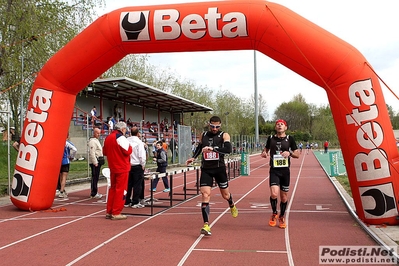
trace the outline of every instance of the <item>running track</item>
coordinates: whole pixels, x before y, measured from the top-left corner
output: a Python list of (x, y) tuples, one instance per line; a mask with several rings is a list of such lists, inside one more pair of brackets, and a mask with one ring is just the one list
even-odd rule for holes
[[(356, 246), (377, 245), (361, 228), (348, 212), (338, 194), (312, 153), (292, 160), (288, 212), (286, 216), (287, 228), (269, 227), (268, 220), (271, 213), (269, 201), (268, 174), (268, 160), (262, 158), (258, 155), (251, 156), (250, 175), (238, 177), (230, 181), (230, 188), (240, 214), (236, 219), (231, 217), (227, 204), (220, 196), (218, 189), (212, 190), (210, 219), (213, 236), (203, 236), (198, 233), (203, 224), (200, 209), (201, 196), (193, 197), (186, 201), (177, 201), (172, 209), (154, 208), (158, 213), (153, 216), (135, 214), (149, 214), (149, 208), (137, 209), (125, 208), (123, 213), (130, 214), (127, 220), (113, 221), (105, 219), (105, 202), (89, 199), (89, 184), (79, 190), (69, 193), (69, 199), (55, 199), (52, 211), (32, 212), (22, 212), (10, 204), (0, 205), (0, 256), (2, 265), (220, 265), (319, 265), (319, 246), (324, 245)], [(183, 175), (174, 175), (174, 192), (178, 193), (183, 187)], [(188, 187), (195, 187), (195, 171), (187, 172)], [(155, 198), (165, 198), (167, 193), (157, 192)], [(106, 187), (103, 183), (99, 191), (105, 194)], [(157, 204), (161, 205), (167, 201), (161, 199)], [(161, 181), (157, 189), (164, 188)]]

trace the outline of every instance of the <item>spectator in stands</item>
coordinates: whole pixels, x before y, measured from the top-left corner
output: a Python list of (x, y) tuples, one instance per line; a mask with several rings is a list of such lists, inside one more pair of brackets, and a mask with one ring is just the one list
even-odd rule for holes
[[(149, 156), (149, 144), (146, 138), (145, 137), (141, 137), (141, 138), (144, 144), (146, 155), (146, 160), (148, 160)], [(141, 134), (139, 135), (141, 136)]]
[(127, 137), (131, 136), (131, 127), (127, 126), (126, 132), (125, 135)]
[[(166, 173), (166, 169), (168, 164), (167, 152), (163, 147), (163, 142), (159, 141), (156, 144), (157, 151), (156, 152), (156, 156), (153, 160), (157, 163), (157, 167), (156, 172), (160, 173), (161, 174)], [(166, 175), (162, 177), (162, 179), (164, 184), (164, 188), (163, 192), (169, 192), (170, 190), (167, 177)], [(159, 177), (158, 177), (153, 180), (152, 181), (152, 189), (155, 193), (157, 185), (159, 181)]]
[(15, 150), (18, 151), (19, 151), (20, 139), (21, 139), (19, 135), (15, 131), (15, 127), (10, 127), (10, 133), (12, 142), (13, 141), (12, 145)]
[(168, 145), (165, 139), (162, 139), (162, 147), (166, 152), (168, 149)]
[(165, 123), (164, 121), (164, 126), (165, 132), (168, 132), (169, 130), (169, 125), (167, 121)]
[(169, 147), (171, 151), (172, 155), (172, 163), (175, 163), (175, 161), (178, 155), (178, 147), (177, 143), (173, 137), (172, 138), (169, 144)]
[(194, 153), (198, 144), (197, 142), (193, 141), (192, 142), (192, 155), (194, 155)]
[(128, 177), (130, 169), (130, 155), (132, 152), (132, 148), (125, 136), (127, 125), (123, 122), (119, 122), (115, 124), (113, 132), (105, 139), (103, 150), (103, 154), (107, 157), (108, 165), (110, 169), (110, 177), (111, 185), (109, 189), (105, 219), (122, 220), (127, 218), (127, 216), (121, 214), (125, 201), (125, 191), (127, 186)]
[(139, 136), (140, 135), (138, 127), (133, 127), (131, 131), (132, 136), (127, 138), (131, 147), (132, 147), (132, 152), (130, 156), (130, 164), (131, 166), (129, 174), (128, 181), (126, 199), (124, 205), (125, 207), (140, 208), (145, 207), (140, 202), (140, 195), (142, 191), (143, 184), (144, 178), (144, 172), (146, 161), (146, 156), (144, 144), (140, 139)]
[[(140, 204), (145, 206), (146, 203), (145, 198), (145, 181), (143, 177), (142, 184), (142, 189), (140, 195)], [(142, 137), (141, 133), (139, 131), (138, 138), (141, 139), (143, 141), (145, 150), (146, 152), (146, 161), (148, 161), (148, 152), (149, 148), (148, 143), (145, 137)]]
[(65, 146), (62, 160), (61, 164), (59, 180), (60, 184), (59, 192), (58, 197), (61, 198), (67, 198), (67, 194), (65, 190), (66, 180), (69, 172), (70, 166), (70, 161), (74, 158), (77, 151), (76, 147), (73, 144), (70, 140), (69, 133), (68, 133)]
[(12, 141), (16, 141), (17, 139), (17, 135), (15, 131), (15, 127), (10, 127), (10, 140)]
[(93, 107), (90, 112), (92, 125), (94, 128), (97, 119), (97, 115), (96, 106), (93, 106)]
[(5, 129), (2, 131), (3, 135), (3, 142), (7, 142), (8, 138), (9, 138), (9, 134), (7, 130)]
[(153, 159), (156, 158), (156, 150), (157, 152), (156, 144), (158, 140), (159, 139), (157, 139), (153, 141), (152, 145), (152, 149)]
[(114, 106), (113, 111), (113, 115), (117, 121), (119, 121), (118, 116), (118, 106), (117, 102)]
[(114, 126), (115, 122), (114, 124), (115, 121), (113, 116), (111, 116), (112, 117), (109, 117), (108, 121), (108, 125), (109, 135), (113, 130)]
[(152, 122), (151, 124), (151, 128), (154, 130), (154, 134), (156, 132), (158, 132), (158, 124), (156, 122)]
[(122, 109), (118, 104), (117, 109), (117, 117), (118, 121), (121, 121), (122, 119), (121, 112), (122, 114)]
[(128, 127), (132, 128), (134, 125), (130, 118), (128, 118), (127, 122), (126, 122), (128, 126)]
[(160, 126), (160, 132), (164, 132), (164, 129), (165, 125), (163, 121), (161, 121)]
[(19, 139), (15, 141), (14, 141), (12, 145), (15, 150), (18, 151), (19, 151), (20, 141), (20, 139)]
[[(13, 146), (15, 149), (14, 144), (16, 142), (18, 142), (18, 146), (19, 144), (20, 138), (18, 134), (15, 131), (15, 127), (10, 127), (9, 131), (8, 133), (6, 129), (4, 130), (3, 131), (3, 141), (5, 141), (6, 142), (9, 138), (9, 140), (14, 142), (13, 145)], [(18, 147), (19, 149), (19, 146)]]
[(120, 122), (122, 119), (121, 112), (122, 114), (122, 108), (116, 103), (114, 106), (113, 110), (113, 114), (117, 122)]
[(99, 140), (100, 134), (101, 132), (99, 128), (94, 128), (93, 131), (93, 137), (89, 139), (88, 145), (89, 149), (89, 165), (91, 169), (91, 192), (90, 197), (93, 198), (97, 199), (101, 199), (103, 195), (99, 193), (98, 192), (98, 184), (101, 167), (105, 162), (103, 156), (102, 147)]

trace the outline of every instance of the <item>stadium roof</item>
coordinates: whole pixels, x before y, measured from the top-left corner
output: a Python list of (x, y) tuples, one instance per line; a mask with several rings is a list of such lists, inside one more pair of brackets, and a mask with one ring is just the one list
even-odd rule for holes
[(203, 112), (209, 112), (213, 110), (212, 108), (208, 107), (169, 93), (163, 91), (135, 80), (125, 77), (118, 77), (114, 78), (95, 79), (93, 83), (88, 86), (87, 90), (87, 94), (92, 97), (101, 97), (104, 99), (121, 102), (153, 109), (174, 113)]

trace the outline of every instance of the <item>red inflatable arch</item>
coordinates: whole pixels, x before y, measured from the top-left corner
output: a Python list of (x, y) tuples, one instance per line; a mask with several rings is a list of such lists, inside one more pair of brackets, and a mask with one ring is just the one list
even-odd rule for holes
[(68, 130), (76, 96), (88, 84), (128, 54), (139, 53), (233, 50), (254, 49), (270, 57), (326, 90), (340, 141), (358, 215), (364, 221), (371, 224), (397, 224), (398, 209), (396, 196), (399, 192), (398, 155), (392, 128), (379, 82), (363, 55), (349, 44), (281, 5), (259, 0), (226, 1), (169, 5), (128, 7), (116, 10), (99, 18), (57, 53), (46, 63), (35, 81), (28, 106), (20, 148), (13, 178), (11, 199), (15, 206), (24, 210), (42, 210), (52, 207), (65, 140), (64, 136)]

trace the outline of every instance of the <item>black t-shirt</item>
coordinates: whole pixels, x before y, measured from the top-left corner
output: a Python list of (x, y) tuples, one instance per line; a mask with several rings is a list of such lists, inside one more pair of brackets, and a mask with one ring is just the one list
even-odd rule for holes
[[(273, 155), (280, 154), (285, 151), (293, 151), (297, 150), (297, 146), (295, 141), (293, 137), (289, 135), (285, 135), (287, 136), (280, 138), (275, 135), (268, 137), (266, 144), (266, 149), (270, 150), (270, 166), (273, 167)], [(288, 167), (290, 164), (290, 157), (288, 157)]]
[[(212, 152), (207, 153), (203, 153), (202, 158), (202, 167), (205, 168), (216, 168), (225, 165), (224, 160), (224, 154), (212, 151)], [(202, 143), (202, 147), (208, 146), (213, 147), (222, 147), (224, 142), (223, 137), (224, 132), (220, 131), (215, 134), (214, 134), (210, 131), (208, 131), (203, 134), (201, 142)]]

